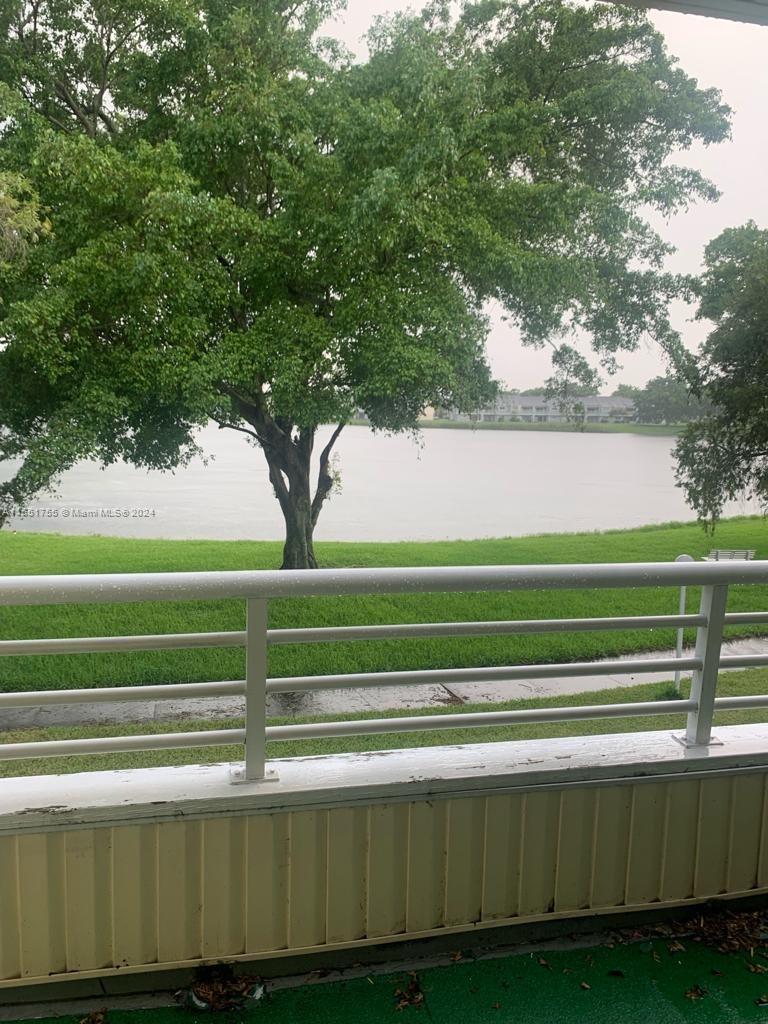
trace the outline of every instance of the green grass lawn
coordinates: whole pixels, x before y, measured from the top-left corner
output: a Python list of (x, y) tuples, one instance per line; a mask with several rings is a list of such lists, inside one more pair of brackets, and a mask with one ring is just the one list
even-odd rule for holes
[[(683, 713), (639, 718), (602, 719), (553, 723), (539, 723), (466, 729), (438, 729), (422, 733), (393, 733), (312, 740), (270, 742), (269, 757), (274, 758), (459, 744), (659, 730), (682, 730), (686, 721)], [(243, 750), (239, 744), (196, 748), (100, 755), (47, 758), (0, 762), (0, 777), (47, 774), (185, 764), (203, 764), (242, 760)], [(559, 697), (419, 709), (271, 719), (270, 725), (295, 724), (302, 722), (335, 721), (475, 712), (623, 703), (669, 699), (675, 696), (671, 683), (658, 683)], [(112, 726), (106, 725), (26, 729), (0, 733), (0, 743), (32, 742), (117, 735), (139, 735), (243, 727), (243, 721), (230, 719)], [(768, 669), (750, 669), (720, 675), (718, 696), (768, 694)], [(765, 721), (765, 708), (750, 711), (722, 712), (715, 717), (716, 726)], [(688, 697), (689, 687), (684, 681), (681, 696)]]
[[(627, 433), (654, 436), (677, 436), (682, 429), (682, 425), (672, 424), (608, 423), (586, 423), (582, 426), (569, 423), (563, 423), (493, 422), (460, 422), (442, 419), (424, 419), (419, 422), (420, 428), (441, 429), (489, 430), (600, 433), (621, 434)], [(362, 422), (356, 425), (368, 425)]]
[[(507, 539), (419, 543), (318, 543), (318, 556), (323, 566), (397, 566), (670, 561), (683, 552), (699, 557), (713, 546), (757, 549), (757, 557), (768, 557), (768, 530), (762, 517), (723, 520), (713, 540), (696, 524), (678, 524), (602, 533), (557, 534)], [(474, 594), (425, 594), (283, 599), (270, 602), (270, 626), (276, 628), (353, 624), (667, 614), (677, 612), (678, 591), (671, 588), (641, 588), (633, 590), (553, 591)], [(674, 645), (671, 629), (574, 634), (362, 642), (276, 647), (270, 651), (269, 673), (275, 676), (589, 660)], [(269, 542), (170, 541), (2, 532), (0, 536), (0, 574), (35, 574), (260, 569), (278, 566), (281, 545)], [(245, 653), (239, 649), (201, 650), (0, 658), (0, 691), (8, 691), (243, 678)], [(71, 605), (0, 608), (0, 639), (237, 630), (245, 627), (243, 600), (107, 605)], [(768, 586), (732, 587), (729, 608), (733, 610), (768, 610)], [(698, 594), (690, 591), (690, 610), (697, 608)]]

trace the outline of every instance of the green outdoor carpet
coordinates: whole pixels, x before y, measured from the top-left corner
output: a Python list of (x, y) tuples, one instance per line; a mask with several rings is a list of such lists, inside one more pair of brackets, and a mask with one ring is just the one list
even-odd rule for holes
[[(215, 1013), (178, 1009), (108, 1012), (104, 1024), (239, 1024), (315, 1024), (376, 1024), (399, 1021), (432, 1024), (565, 1024), (588, 1021), (592, 1024), (671, 1024), (690, 1021), (729, 1024), (768, 1020), (768, 953), (763, 951), (723, 954), (688, 940), (656, 939), (627, 945), (523, 954), (484, 960), (459, 959), (451, 965), (414, 972), (372, 976), (275, 991), (249, 1009)], [(75, 1024), (79, 1018), (48, 1018), (52, 1022)]]

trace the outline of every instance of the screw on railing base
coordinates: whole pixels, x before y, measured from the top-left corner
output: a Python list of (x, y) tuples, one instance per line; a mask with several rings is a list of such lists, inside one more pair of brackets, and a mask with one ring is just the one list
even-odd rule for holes
[(689, 740), (686, 734), (676, 734), (672, 733), (672, 738), (682, 746), (686, 748), (695, 748), (704, 746), (708, 748), (712, 746), (724, 746), (723, 742), (715, 736), (710, 736), (709, 740), (705, 743), (697, 743)]
[(274, 769), (267, 769), (262, 777), (254, 778), (247, 778), (244, 764), (230, 767), (230, 782), (233, 784), (243, 784), (248, 783), (252, 784), (273, 783), (279, 781), (280, 776), (278, 771)]

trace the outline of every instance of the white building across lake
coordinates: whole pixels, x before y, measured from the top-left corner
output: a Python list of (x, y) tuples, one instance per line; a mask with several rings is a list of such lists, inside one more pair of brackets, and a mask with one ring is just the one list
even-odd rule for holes
[(493, 403), (470, 414), (451, 409), (440, 409), (437, 417), (458, 422), (512, 422), (563, 423), (577, 419), (590, 423), (632, 423), (637, 417), (632, 399), (619, 396), (584, 396), (573, 399), (567, 408), (558, 398), (549, 398), (543, 394), (522, 394), (514, 392), (501, 392)]

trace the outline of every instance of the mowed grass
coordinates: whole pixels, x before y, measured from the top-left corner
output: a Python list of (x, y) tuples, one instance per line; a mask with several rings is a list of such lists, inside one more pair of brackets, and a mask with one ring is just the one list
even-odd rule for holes
[[(385, 544), (319, 543), (316, 548), (322, 566), (403, 566), (671, 561), (680, 553), (702, 556), (712, 547), (755, 548), (758, 558), (768, 556), (768, 528), (761, 517), (722, 521), (713, 540), (696, 524), (656, 526), (632, 530), (471, 541)], [(678, 591), (672, 588), (641, 588), (630, 590), (555, 591), (356, 596), (271, 600), (268, 617), (272, 628), (358, 624), (664, 614), (677, 613)], [(269, 674), (276, 676), (555, 662), (593, 659), (674, 646), (672, 629), (478, 638), (408, 640), (284, 646), (270, 649)], [(280, 544), (263, 542), (167, 541), (0, 532), (0, 575), (264, 569), (279, 566)], [(0, 658), (0, 692), (243, 678), (244, 652), (237, 648), (57, 656)], [(0, 639), (44, 638), (238, 630), (244, 628), (244, 601), (229, 600), (0, 608)], [(730, 610), (768, 610), (768, 586), (732, 587)], [(698, 606), (698, 593), (689, 590), (689, 610)]]
[[(685, 714), (681, 713), (642, 717), (616, 718), (475, 728), (453, 728), (311, 740), (270, 742), (268, 750), (269, 758), (280, 758), (447, 745), (496, 742), (656, 730), (679, 731), (685, 727)], [(243, 746), (232, 744), (183, 749), (0, 761), (0, 777), (58, 774), (89, 771), (242, 761)], [(311, 718), (271, 718), (272, 725), (412, 716), (443, 716), (456, 713), (480, 712), (664, 700), (675, 697), (671, 683), (657, 683), (590, 693), (488, 704), (468, 704), (463, 706), (318, 716)], [(17, 730), (0, 733), (0, 743), (37, 742), (107, 736), (141, 735), (243, 727), (242, 719), (174, 722), (113, 726), (61, 727)], [(753, 669), (721, 674), (718, 685), (718, 696), (739, 696), (768, 693), (768, 669)], [(765, 708), (748, 711), (722, 712), (716, 715), (715, 726), (765, 721)], [(680, 697), (688, 697), (689, 684), (683, 681)]]

